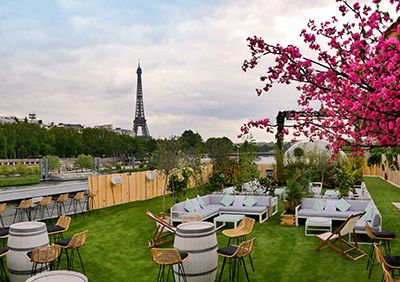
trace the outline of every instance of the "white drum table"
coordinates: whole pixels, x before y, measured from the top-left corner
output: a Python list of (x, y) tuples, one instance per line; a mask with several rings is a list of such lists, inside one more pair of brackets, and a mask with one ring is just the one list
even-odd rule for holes
[(26, 282), (56, 282), (54, 281), (61, 282), (86, 282), (88, 281), (87, 277), (80, 273), (72, 271), (58, 270), (54, 271), (44, 272), (29, 278)]
[[(230, 214), (223, 214), (214, 218), (214, 224), (217, 230), (221, 228), (226, 225), (227, 222), (232, 223), (233, 223), (235, 229), (237, 227), (237, 223), (244, 217), (244, 215)], [(218, 226), (218, 222), (222, 223), (222, 225)]]
[(328, 218), (318, 217), (309, 217), (311, 218), (307, 218), (305, 225), (305, 235), (308, 236), (314, 236), (318, 234), (313, 232), (318, 231), (326, 232), (328, 231), (332, 232), (332, 219)]

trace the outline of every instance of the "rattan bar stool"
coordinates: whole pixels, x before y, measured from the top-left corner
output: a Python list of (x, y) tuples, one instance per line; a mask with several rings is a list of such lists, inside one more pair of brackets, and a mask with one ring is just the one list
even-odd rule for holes
[(85, 200), (85, 196), (84, 191), (83, 191), (76, 193), (74, 197), (72, 198), (71, 199), (69, 207), (68, 212), (69, 213), (71, 209), (71, 205), (72, 206), (74, 211), (74, 215), (76, 215), (78, 207), (79, 204), (82, 213), (84, 211), (83, 202), (81, 202)]
[(72, 237), (64, 239), (55, 243), (55, 244), (60, 246), (65, 252), (67, 260), (67, 269), (69, 270), (73, 270), (75, 251), (77, 252), (82, 269), (84, 274), (86, 275), (86, 274), (81, 256), (79, 250), (86, 242), (88, 234), (88, 230), (85, 230), (85, 231), (74, 234)]
[(391, 274), (386, 268), (384, 264), (383, 263), (381, 264), (382, 268), (384, 274), (385, 282), (400, 282), (400, 280), (396, 279), (393, 278)]
[(7, 205), (6, 203), (0, 203), (0, 222), (2, 226), (5, 226), (3, 220), (2, 215), (6, 209)]
[(375, 262), (374, 256), (375, 252), (374, 251), (374, 243), (379, 243), (381, 242), (384, 246), (386, 255), (390, 256), (391, 252), (390, 245), (390, 241), (393, 241), (396, 237), (395, 233), (391, 232), (376, 232), (371, 229), (371, 228), (367, 221), (365, 225), (367, 235), (372, 241), (372, 243), (370, 251), (368, 255), (367, 270), (369, 269), (369, 273), (368, 276), (370, 279), (374, 265), (374, 260)]
[[(159, 269), (158, 274), (157, 281), (167, 281), (171, 271), (173, 276), (173, 280), (175, 281), (173, 266), (177, 264), (177, 269), (178, 281), (181, 281), (181, 276), (183, 281), (187, 281), (186, 276), (183, 265), (183, 262), (186, 261), (189, 256), (189, 253), (185, 252), (172, 248), (151, 248), (152, 261), (159, 265)], [(165, 267), (168, 267), (167, 276), (165, 280)]]
[(199, 222), (203, 221), (203, 217), (199, 214), (195, 213), (195, 214), (184, 215), (181, 217), (182, 221), (182, 223), (195, 222)]
[(89, 192), (85, 198), (85, 203), (87, 210), (89, 213), (90, 215), (90, 211), (96, 209), (96, 205), (95, 201), (96, 193), (92, 191), (89, 191)]
[[(234, 244), (238, 245), (244, 241), (247, 240), (247, 236), (251, 234), (253, 230), (255, 222), (255, 219), (247, 217), (244, 217), (239, 224), (237, 228), (223, 230), (222, 233), (229, 238), (228, 241), (228, 246), (230, 246), (231, 241)], [(254, 270), (254, 266), (252, 261), (251, 254), (249, 254), (249, 258), (251, 265), (253, 272)]]
[[(68, 193), (63, 193), (65, 194), (60, 194), (57, 199), (54, 205), (53, 206), (51, 214), (53, 217), (54, 212), (54, 208), (58, 209), (57, 210), (57, 216), (65, 215), (67, 213), (66, 211), (65, 204), (68, 200)], [(64, 214), (63, 212), (62, 210), (64, 210)]]
[(7, 227), (3, 227), (1, 224), (0, 226), (0, 240), (2, 241), (1, 246), (4, 247), (5, 247), (8, 237), (9, 233), (9, 228)]
[(244, 258), (249, 255), (250, 255), (253, 249), (254, 242), (256, 238), (251, 239), (243, 242), (238, 246), (233, 245), (221, 248), (217, 250), (217, 255), (224, 257), (222, 268), (220, 273), (218, 281), (221, 281), (222, 275), (226, 261), (228, 259), (229, 269), (229, 281), (235, 281), (235, 277), (237, 281), (239, 281), (240, 267), (242, 265), (244, 269), (246, 276), (248, 282), (249, 280), (248, 274)]
[(36, 221), (37, 217), (38, 210), (40, 210), (41, 217), (39, 218), (43, 220), (45, 218), (44, 215), (44, 211), (46, 210), (48, 218), (49, 217), (51, 216), (50, 213), (48, 206), (49, 207), (52, 203), (52, 196), (45, 196), (47, 197), (43, 197), (40, 202), (36, 205), (35, 209), (35, 213), (34, 218)]
[(7, 248), (0, 248), (0, 281), (8, 281), (8, 276), (4, 264), (5, 266), (5, 258), (8, 253), (9, 253), (9, 249)]
[(61, 247), (57, 245), (50, 245), (52, 246), (40, 247), (36, 248), (26, 254), (29, 260), (33, 263), (32, 265), (31, 276), (35, 275), (37, 272), (41, 272), (47, 270), (55, 270), (55, 262), (59, 257), (61, 253)]
[(23, 213), (25, 212), (26, 215), (28, 220), (31, 221), (31, 213), (32, 203), (32, 199), (24, 199), (23, 201), (22, 199), (19, 205), (14, 207), (15, 208), (15, 212), (13, 220), (13, 222), (14, 224), (18, 214), (19, 214), (20, 222), (24, 221), (23, 220)]
[[(376, 243), (373, 244), (374, 248), (375, 254), (376, 259), (381, 266), (383, 263), (383, 267), (392, 274), (392, 277), (394, 277), (395, 271), (397, 269), (400, 275), (400, 256), (384, 256)], [(383, 281), (383, 276), (382, 279)]]
[(63, 215), (59, 217), (55, 225), (47, 226), (47, 231), (51, 241), (55, 242), (63, 239), (63, 235), (69, 228), (70, 223), (71, 221), (71, 217)]

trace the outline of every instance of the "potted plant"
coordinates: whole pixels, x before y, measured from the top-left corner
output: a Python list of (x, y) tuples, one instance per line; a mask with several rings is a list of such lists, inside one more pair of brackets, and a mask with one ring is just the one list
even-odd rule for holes
[(307, 193), (307, 188), (309, 183), (307, 178), (305, 177), (306, 173), (298, 167), (292, 167), (287, 169), (286, 196), (287, 202), (285, 202), (285, 209), (281, 215), (281, 225), (290, 226), (296, 226), (296, 220), (295, 211), (296, 207), (300, 204), (302, 199)]

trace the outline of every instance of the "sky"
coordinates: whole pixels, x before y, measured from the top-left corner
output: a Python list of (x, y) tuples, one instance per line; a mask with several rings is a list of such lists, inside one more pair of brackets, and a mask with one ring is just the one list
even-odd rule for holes
[[(204, 138), (226, 136), (236, 143), (241, 124), (252, 119), (269, 118), (274, 120), (278, 111), (297, 109), (297, 92), (293, 86), (279, 85), (273, 88), (270, 93), (258, 97), (254, 89), (261, 86), (259, 78), (269, 61), (251, 72), (243, 72), (240, 65), (251, 56), (246, 41), (248, 36), (258, 35), (272, 43), (303, 45), (298, 35), (309, 19), (323, 21), (338, 13), (335, 0), (261, 0), (165, 1), (159, 0), (143, 1), (35, 0), (0, 0), (0, 116), (24, 117), (34, 111), (44, 123), (79, 123), (89, 126), (107, 124), (128, 129), (132, 128), (134, 118), (136, 87), (136, 68), (139, 57), (141, 64), (145, 113), (150, 134), (156, 139), (182, 134), (187, 128), (199, 133)], [(256, 130), (253, 135), (258, 142), (272, 141), (275, 136)]]

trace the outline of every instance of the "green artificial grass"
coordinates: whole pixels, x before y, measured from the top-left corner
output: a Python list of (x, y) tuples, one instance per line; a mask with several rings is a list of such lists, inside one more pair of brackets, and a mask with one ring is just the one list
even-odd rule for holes
[[(80, 249), (89, 281), (155, 281), (157, 277), (158, 266), (151, 261), (150, 252), (146, 241), (151, 238), (156, 226), (144, 213), (148, 209), (155, 213), (161, 211), (162, 197), (151, 200), (126, 204), (95, 211), (72, 219), (71, 226), (68, 235), (88, 229), (89, 233), (87, 244)], [(366, 268), (367, 256), (357, 261), (351, 261), (329, 248), (319, 252), (315, 250), (320, 241), (312, 237), (305, 237), (304, 232), (304, 226), (296, 227), (284, 227), (279, 225), (279, 213), (262, 224), (256, 223), (252, 236), (257, 237), (252, 256), (256, 272), (251, 271), (250, 265), (247, 261), (251, 281), (373, 281), (380, 281), (382, 273), (379, 267), (375, 265), (373, 275), (369, 280)], [(400, 236), (400, 212), (393, 207), (392, 202), (396, 201), (400, 202), (400, 189), (378, 178), (367, 177), (365, 180), (367, 187), (383, 217), (383, 229), (392, 231)], [(391, 243), (393, 255), (400, 254), (400, 244), (398, 239)], [(227, 239), (218, 230), (218, 243), (220, 247), (227, 245)], [(223, 281), (228, 281), (228, 272), (223, 274)], [(77, 260), (74, 266), (77, 271), (81, 271)], [(369, 251), (370, 245), (362, 245), (362, 249)], [(222, 261), (220, 257), (218, 270), (221, 269)], [(172, 199), (168, 198), (167, 203), (171, 205)], [(161, 247), (169, 247), (173, 244), (167, 244)], [(190, 191), (190, 196), (194, 195), (194, 191)], [(244, 274), (240, 280), (245, 281)], [(282, 202), (279, 209), (282, 211)]]

